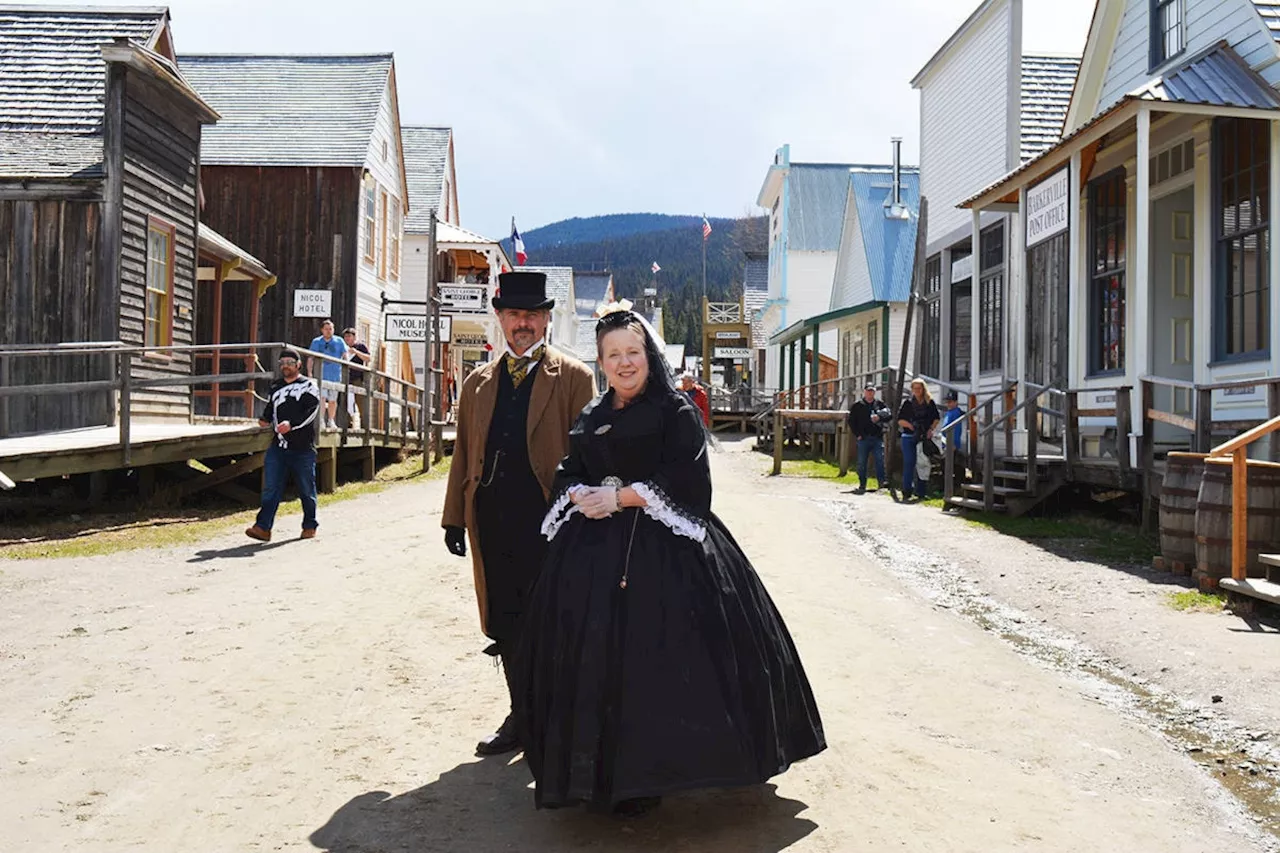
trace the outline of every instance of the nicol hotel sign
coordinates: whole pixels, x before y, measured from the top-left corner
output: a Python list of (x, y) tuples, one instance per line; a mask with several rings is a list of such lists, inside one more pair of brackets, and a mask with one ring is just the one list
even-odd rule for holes
[(1039, 184), (1026, 191), (1026, 246), (1030, 248), (1068, 229), (1069, 223), (1069, 207), (1070, 189), (1069, 168), (1063, 168)]

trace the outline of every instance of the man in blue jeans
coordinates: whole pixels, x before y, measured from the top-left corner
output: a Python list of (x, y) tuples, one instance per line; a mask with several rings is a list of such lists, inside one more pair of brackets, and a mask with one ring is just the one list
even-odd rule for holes
[(301, 539), (315, 538), (317, 526), (316, 452), (315, 448), (316, 422), (321, 407), (319, 389), (313, 380), (301, 374), (301, 358), (297, 350), (287, 349), (281, 353), (279, 362), (282, 379), (274, 383), (259, 420), (259, 426), (272, 428), (275, 437), (265, 455), (261, 507), (254, 525), (245, 531), (247, 536), (259, 541), (270, 542), (274, 519), (288, 479), (292, 476), (298, 490), (304, 512)]
[(860, 484), (855, 493), (862, 494), (867, 491), (867, 470), (869, 457), (874, 457), (877, 481), (880, 485), (886, 483), (883, 433), (884, 425), (890, 421), (891, 413), (885, 404), (876, 398), (876, 386), (868, 384), (864, 389), (862, 398), (853, 404), (849, 412), (848, 421), (852, 433), (857, 441), (857, 472)]

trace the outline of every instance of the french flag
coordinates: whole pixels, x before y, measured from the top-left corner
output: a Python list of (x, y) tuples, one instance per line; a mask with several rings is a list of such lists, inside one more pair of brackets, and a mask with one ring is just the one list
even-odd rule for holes
[(523, 265), (527, 263), (527, 255), (523, 241), (518, 231), (513, 216), (512, 223), (511, 240), (515, 254), (516, 264)]

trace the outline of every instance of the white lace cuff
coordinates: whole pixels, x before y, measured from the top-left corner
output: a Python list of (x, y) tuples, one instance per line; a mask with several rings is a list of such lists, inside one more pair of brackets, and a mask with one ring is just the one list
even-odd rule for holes
[(573, 515), (579, 512), (579, 507), (571, 502), (572, 496), (587, 487), (583, 484), (574, 484), (561, 492), (552, 505), (544, 519), (541, 528), (541, 532), (548, 541), (552, 540)]
[(631, 488), (646, 501), (645, 514), (668, 527), (674, 533), (701, 543), (706, 537), (706, 528), (702, 520), (685, 512), (658, 486), (650, 482), (632, 483)]

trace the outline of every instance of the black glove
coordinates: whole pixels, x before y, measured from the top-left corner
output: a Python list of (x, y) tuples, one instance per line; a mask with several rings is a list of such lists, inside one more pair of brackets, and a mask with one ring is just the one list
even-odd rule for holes
[(445, 527), (445, 543), (451, 553), (460, 557), (465, 557), (467, 553), (466, 544), (466, 532), (464, 528), (453, 526)]

